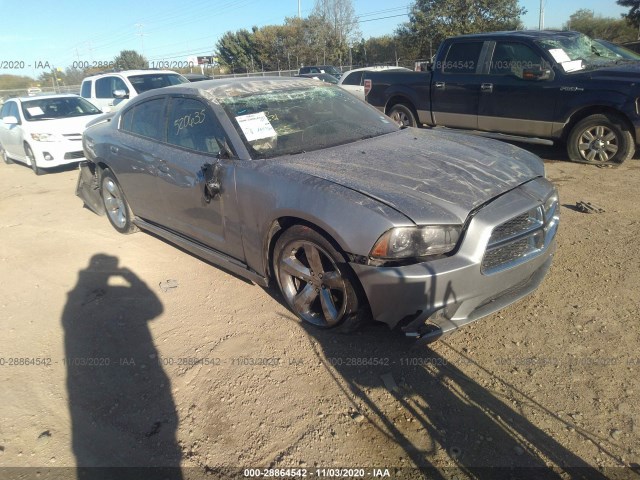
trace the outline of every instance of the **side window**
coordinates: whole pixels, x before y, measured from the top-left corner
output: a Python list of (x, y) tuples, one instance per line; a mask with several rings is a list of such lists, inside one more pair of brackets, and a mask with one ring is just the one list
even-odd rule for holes
[(9, 107), (8, 116), (14, 116), (20, 123), (20, 117), (19, 113), (18, 106), (15, 102), (10, 102)]
[(9, 112), (10, 106), (12, 102), (8, 102), (3, 105), (1, 110), (0, 111), (0, 118), (5, 118), (3, 117), (9, 116)]
[(171, 101), (171, 109), (169, 117), (167, 141), (171, 144), (184, 148), (210, 154), (217, 154), (220, 150), (217, 139), (223, 140), (224, 136), (222, 129), (211, 110), (202, 102), (192, 98), (174, 97)]
[(164, 111), (165, 97), (159, 97), (136, 105), (124, 113), (121, 120), (120, 129), (128, 132), (148, 138), (160, 141), (164, 141), (164, 124), (165, 118)]
[(448, 52), (442, 66), (443, 73), (452, 74), (474, 74), (478, 65), (478, 61), (483, 44), (480, 40), (473, 42), (458, 42), (451, 44)]
[(345, 85), (361, 85), (362, 75), (363, 77), (363, 72), (361, 71), (359, 72), (354, 72), (350, 74), (343, 80), (342, 84)]
[(542, 58), (537, 54), (528, 46), (522, 43), (510, 42), (497, 42), (495, 47), (490, 69), (490, 74), (499, 75), (514, 75), (522, 79), (522, 73), (524, 69), (538, 68), (542, 66)]
[(96, 98), (114, 98), (113, 91), (120, 89), (126, 90), (127, 94), (129, 90), (123, 80), (118, 77), (104, 77), (99, 79), (95, 81)]
[(91, 87), (92, 81), (88, 80), (87, 81), (83, 81), (81, 88), (81, 96), (85, 98), (91, 98)]

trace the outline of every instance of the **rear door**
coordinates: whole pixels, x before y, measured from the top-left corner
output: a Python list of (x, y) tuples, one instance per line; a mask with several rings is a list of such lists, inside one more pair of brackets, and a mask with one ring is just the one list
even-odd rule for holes
[(435, 124), (457, 128), (478, 129), (478, 111), (480, 94), (482, 66), (481, 59), (486, 53), (485, 42), (480, 39), (469, 39), (467, 40), (457, 40), (444, 47), (439, 59), (434, 66), (431, 89), (432, 103), (432, 112)]
[[(164, 226), (214, 249), (242, 260), (244, 256), (240, 235), (235, 186), (235, 159), (222, 158), (220, 145), (230, 144), (214, 112), (209, 105), (200, 98), (189, 96), (173, 95), (170, 101), (168, 117), (167, 143), (163, 148), (158, 177), (158, 189), (165, 212)], [(217, 179), (221, 187), (221, 193), (212, 197), (208, 194), (205, 181), (214, 169), (218, 172)]]
[(113, 165), (114, 170), (135, 215), (154, 222), (162, 223), (164, 213), (157, 189), (157, 180), (159, 164), (159, 157), (165, 137), (166, 121), (166, 109), (167, 97), (159, 96), (136, 104), (124, 111), (120, 118), (116, 138), (108, 147), (106, 154), (110, 156), (108, 164)]
[(499, 40), (491, 43), (489, 50), (491, 60), (487, 64), (486, 74), (482, 76), (478, 122), (478, 128), (482, 130), (528, 136), (551, 137), (553, 121), (559, 89), (552, 78), (541, 80), (530, 73), (535, 71), (552, 70), (535, 46), (516, 41)]

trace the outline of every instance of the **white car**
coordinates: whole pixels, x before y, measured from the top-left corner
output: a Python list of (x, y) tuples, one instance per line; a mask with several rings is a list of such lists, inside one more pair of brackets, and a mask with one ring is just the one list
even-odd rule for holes
[(15, 98), (6, 100), (0, 111), (0, 147), (5, 164), (17, 161), (29, 165), (38, 176), (46, 169), (85, 160), (82, 145), (82, 134), (88, 122), (102, 115), (101, 111), (88, 101), (77, 95), (66, 94)]
[(148, 90), (189, 82), (185, 77), (173, 71), (167, 70), (125, 70), (99, 74), (88, 77), (82, 80), (80, 95), (90, 101), (104, 112), (108, 112), (118, 110), (130, 99)]
[(363, 77), (364, 72), (369, 72), (389, 70), (410, 70), (403, 67), (389, 66), (374, 66), (372, 67), (366, 67), (349, 70), (342, 75), (338, 82), (338, 86), (339, 86), (363, 101), (365, 101), (366, 94), (365, 91), (365, 87)]

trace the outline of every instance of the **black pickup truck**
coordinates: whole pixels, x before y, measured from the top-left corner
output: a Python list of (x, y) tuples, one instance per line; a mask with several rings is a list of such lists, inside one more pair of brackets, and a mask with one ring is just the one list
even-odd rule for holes
[(581, 33), (561, 31), (515, 31), (459, 36), (443, 41), (428, 72), (395, 71), (363, 72), (361, 83), (367, 101), (401, 124), (415, 126), (422, 124), (474, 130), (565, 143), (570, 160), (588, 163), (620, 163), (634, 155), (636, 143), (640, 142), (640, 62), (626, 59)]

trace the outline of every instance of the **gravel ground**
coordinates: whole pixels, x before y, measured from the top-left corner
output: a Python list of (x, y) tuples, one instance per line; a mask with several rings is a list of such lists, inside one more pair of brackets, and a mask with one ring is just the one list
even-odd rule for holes
[[(36, 178), (27, 166), (0, 164), (0, 379), (0, 478), (17, 478), (44, 471), (70, 478), (97, 478), (74, 468), (94, 466), (181, 466), (170, 478), (222, 476), (222, 468), (295, 468), (314, 476), (327, 476), (329, 467), (366, 468), (366, 476), (387, 471), (393, 479), (412, 475), (415, 467), (431, 468), (429, 478), (497, 478), (498, 473), (535, 478), (636, 478), (640, 455), (639, 314), (640, 162), (635, 159), (616, 169), (567, 163), (556, 148), (534, 148), (546, 159), (547, 175), (560, 189), (562, 207), (557, 256), (549, 276), (533, 295), (437, 343), (419, 348), (383, 326), (372, 325), (353, 335), (339, 335), (303, 327), (284, 306), (278, 295), (212, 266), (149, 234), (118, 235), (105, 218), (91, 213), (74, 194), (77, 170), (64, 170)], [(583, 200), (605, 209), (603, 213), (581, 214), (574, 205)], [(40, 467), (13, 471), (5, 467)]]

